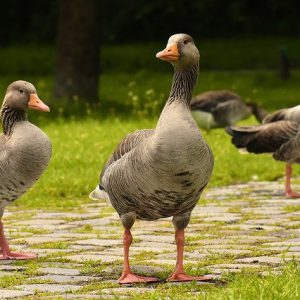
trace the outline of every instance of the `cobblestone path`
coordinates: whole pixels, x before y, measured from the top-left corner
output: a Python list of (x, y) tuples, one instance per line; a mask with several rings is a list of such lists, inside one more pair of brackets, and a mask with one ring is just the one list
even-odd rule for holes
[[(106, 202), (94, 202), (71, 212), (20, 211), (13, 207), (7, 210), (4, 217), (8, 236), (14, 249), (39, 253), (39, 259), (30, 262), (10, 261), (0, 261), (0, 299), (91, 299), (123, 297), (132, 293), (141, 293), (154, 290), (156, 285), (128, 287), (117, 285), (116, 280), (120, 275), (122, 264), (122, 229), (117, 214)], [(250, 182), (246, 184), (207, 189), (198, 206), (194, 209), (191, 222), (186, 231), (187, 240), (186, 245), (185, 262), (189, 271), (195, 274), (209, 273), (217, 279), (229, 272), (239, 272), (245, 268), (264, 273), (273, 270), (278, 273), (285, 261), (300, 259), (300, 200), (283, 198), (281, 182)], [(131, 257), (136, 271), (146, 275), (158, 276), (164, 280), (174, 267), (176, 247), (174, 240), (174, 231), (170, 218), (153, 222), (137, 221), (132, 230), (134, 241), (131, 248)]]

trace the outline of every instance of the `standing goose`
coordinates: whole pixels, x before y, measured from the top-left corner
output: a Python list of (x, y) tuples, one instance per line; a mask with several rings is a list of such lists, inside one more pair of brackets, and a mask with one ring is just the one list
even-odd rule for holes
[(27, 119), (26, 112), (27, 108), (48, 112), (50, 111), (49, 107), (42, 102), (38, 97), (35, 87), (29, 82), (19, 80), (14, 82), (8, 86), (1, 110), (2, 125), (4, 133), (0, 136), (0, 246), (2, 255), (0, 259), (29, 259), (37, 257), (33, 254), (18, 253), (10, 251), (9, 245), (4, 233), (3, 224), (1, 220), (6, 206), (17, 199), (31, 187), (41, 175), (45, 169), (50, 159), (51, 153), (51, 144), (48, 138), (39, 128), (32, 124)]
[(286, 167), (285, 195), (290, 198), (298, 198), (300, 195), (292, 190), (291, 185), (291, 181), (292, 169), (291, 164), (296, 163), (300, 163), (300, 105), (294, 107), (277, 111), (265, 117), (263, 124), (258, 126), (228, 127), (226, 129), (227, 133), (232, 136), (232, 143), (238, 148), (246, 148), (250, 152), (258, 154), (261, 153), (273, 153), (274, 160), (286, 161)]
[(208, 130), (215, 128), (223, 128), (227, 126), (232, 125), (239, 121), (247, 118), (253, 114), (260, 123), (267, 114), (265, 111), (253, 102), (245, 103), (239, 95), (229, 90), (216, 90), (214, 91), (208, 91), (198, 95), (192, 99), (190, 106), (192, 111), (192, 114), (199, 127)]
[(176, 231), (175, 236), (177, 247), (177, 261), (175, 269), (168, 279), (174, 281), (209, 280), (208, 276), (194, 277), (185, 274), (183, 269), (184, 231), (190, 221), (191, 213), (210, 178), (213, 168), (213, 154), (201, 135), (189, 109), (192, 92), (197, 80), (199, 69), (199, 53), (192, 38), (186, 34), (175, 34), (169, 38), (166, 48), (157, 54), (157, 58), (171, 62), (175, 69), (173, 82), (170, 94), (166, 104), (161, 114), (155, 129), (137, 131), (126, 136), (116, 149), (100, 175), (100, 184), (92, 194), (95, 198), (100, 189), (105, 191), (109, 196), (111, 203), (118, 213), (125, 229), (123, 238), (124, 248), (124, 264), (123, 271), (118, 283), (129, 283), (157, 281), (157, 278), (142, 277), (132, 273), (129, 264), (129, 248), (132, 242), (131, 228), (136, 219), (151, 221), (161, 218), (173, 217), (173, 224)]

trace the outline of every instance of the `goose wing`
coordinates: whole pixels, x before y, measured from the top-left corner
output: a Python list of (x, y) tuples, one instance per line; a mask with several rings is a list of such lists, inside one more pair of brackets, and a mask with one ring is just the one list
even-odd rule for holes
[(112, 155), (105, 165), (100, 175), (100, 182), (105, 172), (111, 164), (123, 157), (125, 154), (129, 152), (142, 142), (144, 140), (150, 136), (154, 134), (154, 129), (145, 129), (143, 130), (139, 130), (134, 132), (127, 135), (116, 148)]
[(262, 122), (263, 124), (275, 122), (280, 121), (285, 119), (286, 114), (289, 109), (280, 109), (282, 110), (278, 110), (272, 113), (267, 115), (263, 120)]
[(300, 133), (298, 132), (296, 136), (291, 139), (287, 142), (282, 145), (273, 155), (273, 157), (277, 160), (279, 160), (291, 163), (300, 163)]
[(238, 148), (246, 148), (248, 152), (259, 153), (275, 152), (281, 147), (292, 139), (296, 137), (299, 131), (299, 126), (296, 122), (286, 121), (278, 121), (278, 122), (256, 126), (248, 126), (240, 127), (232, 126), (226, 128), (226, 132), (232, 136), (232, 143)]
[(192, 99), (190, 106), (192, 110), (201, 110), (207, 112), (211, 112), (211, 113), (221, 104), (225, 105), (226, 107), (226, 102), (232, 103), (232, 101), (241, 101), (241, 97), (237, 94), (233, 92), (229, 91), (209, 91), (199, 95)]
[(216, 107), (212, 110), (212, 113), (214, 117), (220, 124), (224, 124), (224, 126), (229, 125), (235, 123), (236, 118), (241, 119), (248, 115), (248, 110), (246, 106), (241, 100), (237, 99), (228, 99), (228, 100), (221, 102), (218, 103)]
[[(6, 164), (7, 160), (7, 150), (5, 146), (5, 137), (4, 135), (0, 135), (0, 179), (5, 173), (5, 168), (4, 168)], [(1, 184), (2, 180), (0, 180), (0, 184)]]

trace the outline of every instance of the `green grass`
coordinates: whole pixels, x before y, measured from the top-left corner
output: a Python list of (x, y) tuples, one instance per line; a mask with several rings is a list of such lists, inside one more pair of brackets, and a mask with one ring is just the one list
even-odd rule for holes
[(288, 264), (283, 270), (282, 274), (276, 274), (272, 273), (262, 276), (254, 271), (244, 271), (239, 274), (232, 274), (227, 277), (227, 283), (224, 285), (198, 285), (194, 283), (174, 286), (175, 285), (159, 285), (154, 292), (142, 294), (131, 294), (131, 299), (148, 299), (152, 300), (161, 299), (183, 299), (183, 294), (188, 299), (211, 300), (233, 300), (237, 299), (242, 300), (251, 300), (255, 299), (272, 300), (282, 300), (280, 299), (294, 300), (300, 298), (300, 292), (299, 288), (300, 284), (300, 274), (298, 266), (295, 264)]
[[(101, 78), (100, 104), (94, 108), (80, 105), (76, 102), (67, 103), (63, 101), (59, 102), (51, 97), (51, 92), (53, 83), (50, 77), (28, 77), (36, 84), (41, 98), (51, 105), (52, 111), (49, 115), (30, 111), (30, 118), (42, 128), (49, 136), (53, 144), (53, 156), (49, 166), (45, 173), (36, 185), (18, 201), (16, 205), (30, 208), (35, 207), (50, 209), (71, 209), (75, 206), (88, 202), (88, 194), (97, 184), (100, 171), (114, 148), (126, 134), (137, 129), (154, 127), (169, 90), (172, 77), (172, 71), (170, 67), (170, 74), (161, 73), (141, 72), (130, 74), (104, 74)], [(300, 80), (300, 71), (294, 71), (290, 80), (282, 82), (273, 71), (262, 71), (232, 72), (201, 72), (199, 81), (196, 89), (196, 93), (209, 89), (216, 89), (227, 88), (234, 89), (248, 99), (254, 99), (270, 110), (298, 104), (298, 84)], [(230, 138), (221, 128), (207, 133), (202, 131), (203, 136), (211, 147), (215, 157), (215, 166), (210, 186), (243, 182), (254, 179), (263, 180), (275, 180), (283, 176), (284, 163), (274, 161), (271, 155), (240, 154), (236, 148), (230, 143)], [(156, 98), (159, 99), (155, 110), (151, 110), (149, 106)], [(256, 124), (253, 118), (242, 122), (244, 124)], [(0, 82), (0, 89), (3, 90), (4, 83), (10, 79), (7, 77)], [(150, 98), (145, 91), (151, 89), (155, 92)], [(132, 100), (135, 95), (138, 99), (133, 107)], [(295, 174), (299, 173), (299, 167), (295, 166)]]

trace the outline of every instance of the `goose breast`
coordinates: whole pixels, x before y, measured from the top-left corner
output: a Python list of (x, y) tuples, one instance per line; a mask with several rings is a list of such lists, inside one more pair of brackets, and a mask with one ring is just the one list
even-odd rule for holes
[(45, 134), (36, 126), (28, 122), (20, 122), (15, 126), (13, 135), (6, 141), (5, 146), (0, 163), (0, 198), (2, 195), (2, 200), (11, 201), (15, 200), (34, 184), (34, 183), (41, 175), (47, 166), (51, 156), (51, 144), (46, 134)]

